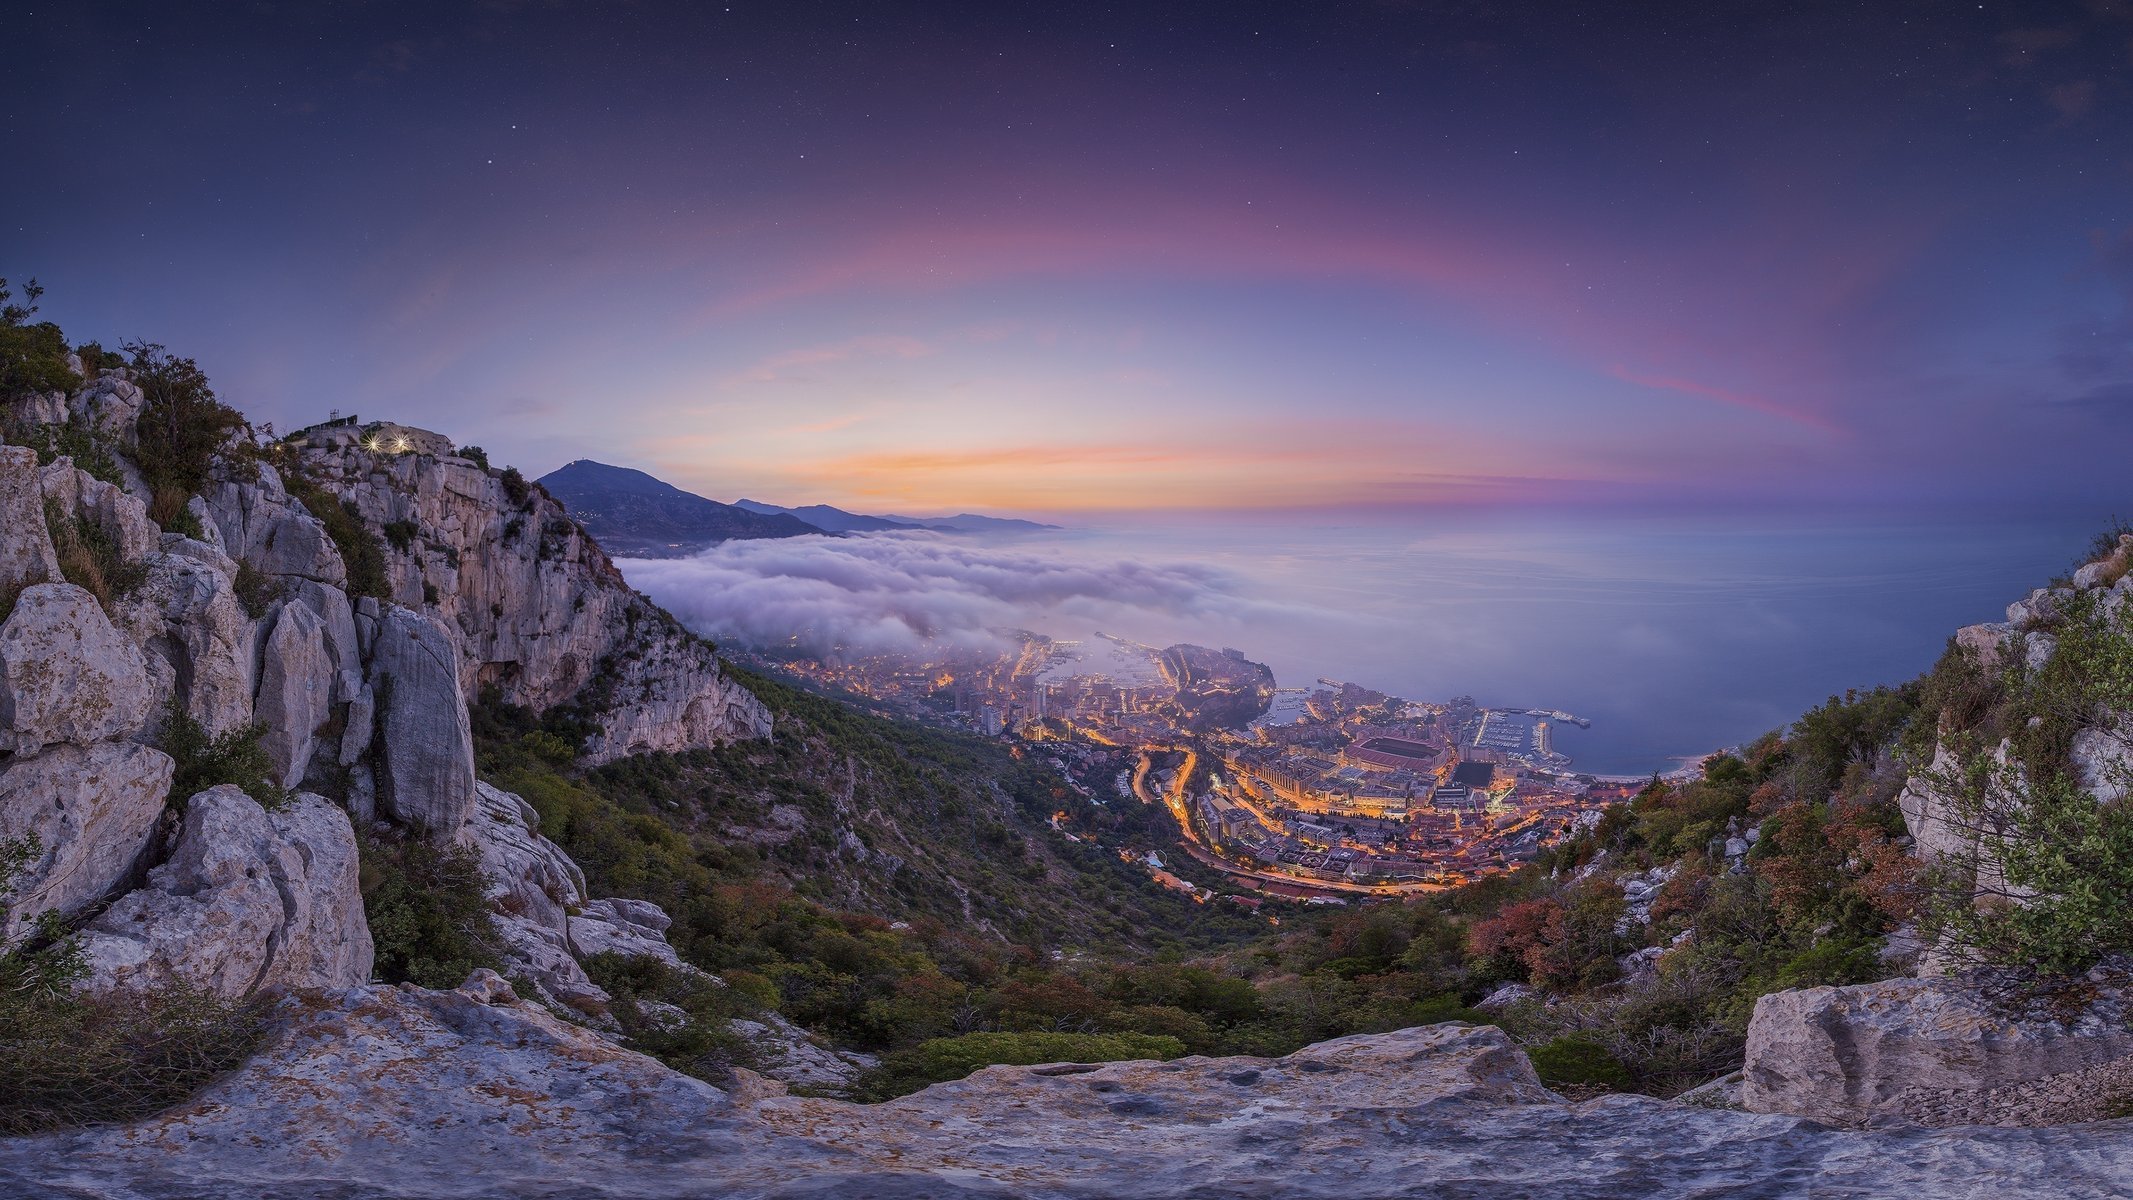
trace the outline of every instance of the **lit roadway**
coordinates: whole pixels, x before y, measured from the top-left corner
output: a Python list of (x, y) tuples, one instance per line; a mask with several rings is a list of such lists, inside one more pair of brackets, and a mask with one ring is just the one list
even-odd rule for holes
[(1231, 876), (1301, 888), (1352, 894), (1385, 896), (1445, 890), (1447, 885), (1430, 883), (1380, 884), (1361, 884), (1302, 877), (1246, 868), (1226, 860), (1200, 842), (1186, 803), (1188, 783), (1197, 765), (1197, 752), (1190, 747), (1152, 747), (1151, 749), (1180, 749), (1186, 756), (1173, 785), (1165, 795), (1158, 796), (1149, 785), (1154, 763), (1149, 749), (1141, 753), (1133, 773), (1132, 784), (1136, 796), (1145, 803), (1161, 803), (1170, 810), (1181, 828), (1183, 848), (1200, 863)]

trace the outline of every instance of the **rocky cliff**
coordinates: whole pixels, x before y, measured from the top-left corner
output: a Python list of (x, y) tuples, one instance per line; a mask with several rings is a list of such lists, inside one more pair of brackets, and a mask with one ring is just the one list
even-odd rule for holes
[[(481, 689), (534, 711), (569, 709), (593, 763), (649, 749), (685, 750), (768, 733), (767, 710), (725, 675), (713, 650), (627, 586), (598, 547), (540, 490), (453, 452), (448, 439), (399, 426), (340, 427), (280, 442), (235, 435), (210, 462), (201, 491), (157, 526), (131, 436), (145, 398), (123, 371), (105, 371), (74, 394), (34, 396), (9, 414), (8, 434), (49, 449), (0, 444), (0, 843), (23, 859), (4, 885), (0, 939), (13, 946), (53, 919), (74, 929), (92, 990), (189, 986), (227, 997), (370, 982), (374, 950), (359, 889), (359, 832), (468, 848), (486, 869), (504, 956), (533, 994), (596, 1024), (609, 1021), (607, 995), (588, 981), (579, 959), (609, 948), (664, 956), (663, 915), (588, 897), (574, 863), (536, 831), (532, 808), (477, 781), (467, 699)], [(186, 778), (248, 756), (258, 760), (245, 787), (188, 785)], [(103, 477), (49, 452), (59, 432)]]

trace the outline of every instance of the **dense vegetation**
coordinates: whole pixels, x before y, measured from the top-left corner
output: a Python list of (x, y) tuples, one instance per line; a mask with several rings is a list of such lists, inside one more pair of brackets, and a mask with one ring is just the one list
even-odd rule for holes
[[(79, 994), (73, 986), (86, 972), (78, 944), (54, 913), (12, 944), (0, 949), (0, 1111), (0, 1137), (146, 1116), (178, 1102), (242, 1061), (256, 1043), (263, 1025), (260, 1005), (231, 1001), (181, 985), (157, 990)], [(39, 852), (37, 842), (26, 838), (0, 842), (0, 913), (5, 911), (9, 884)]]

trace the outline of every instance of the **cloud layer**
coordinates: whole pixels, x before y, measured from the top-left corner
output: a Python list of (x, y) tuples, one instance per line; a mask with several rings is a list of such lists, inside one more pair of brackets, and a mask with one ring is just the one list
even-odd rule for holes
[(926, 533), (837, 538), (815, 537), (728, 542), (687, 560), (632, 560), (622, 564), (630, 581), (693, 628), (712, 637), (768, 647), (792, 640), (817, 653), (840, 647), (872, 652), (1004, 645), (996, 630), (1021, 627), (1082, 633), (1086, 627), (1144, 629), (1153, 617), (1162, 625), (1211, 623), (1226, 626), (1276, 610), (1242, 595), (1241, 581), (1219, 569), (1197, 564), (1157, 565), (1116, 558), (1078, 560), (1062, 549), (1009, 548)]

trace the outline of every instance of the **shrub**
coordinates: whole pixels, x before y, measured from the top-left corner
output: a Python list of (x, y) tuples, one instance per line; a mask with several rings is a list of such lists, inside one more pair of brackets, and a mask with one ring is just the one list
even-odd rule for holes
[(1633, 1080), (1627, 1067), (1604, 1047), (1591, 1038), (1573, 1035), (1560, 1037), (1529, 1050), (1529, 1056), (1542, 1082), (1552, 1087), (1572, 1087), (1595, 1088), (1608, 1091), (1625, 1091), (1631, 1087)]
[(117, 543), (100, 525), (84, 516), (66, 517), (56, 500), (46, 500), (45, 511), (47, 526), (64, 580), (90, 592), (108, 613), (118, 601), (146, 581), (146, 564), (126, 561)]
[(169, 805), (180, 810), (191, 797), (213, 786), (234, 785), (271, 812), (285, 806), (291, 796), (274, 778), (274, 765), (260, 742), (266, 730), (265, 724), (255, 724), (214, 737), (185, 711), (178, 699), (173, 697), (166, 715), (161, 746), (176, 763), (169, 794)]
[(490, 466), (488, 458), (483, 448), (476, 446), (463, 446), (455, 449), (455, 455), (473, 462), (485, 470)]
[(531, 493), (530, 485), (516, 467), (507, 467), (500, 473), (500, 482), (507, 498), (513, 506), (524, 507)]
[[(2031, 672), (2014, 653), (2002, 681), (2004, 711), (1993, 728), (1946, 733), (1954, 765), (1929, 775), (1936, 791), (1946, 798), (1949, 818), (1971, 843), (1937, 871), (1928, 923), (1953, 935), (1949, 951), (1955, 959), (2061, 974), (2079, 973), (2106, 955), (2133, 951), (2133, 911), (2122, 898), (2133, 891), (2133, 808), (2124, 800), (2099, 804), (2073, 765), (2071, 748), (2082, 729), (2133, 709), (2133, 614), (2102, 615), (2087, 592), (2060, 623), (2057, 649), (2041, 668)], [(2133, 784), (2133, 769), (2107, 761), (2102, 787), (2122, 790)]]
[(155, 494), (149, 509), (149, 516), (166, 532), (177, 533), (197, 541), (205, 541), (205, 531), (198, 517), (188, 505), (191, 497), (183, 493), (167, 490)]
[[(151, 1115), (178, 1102), (242, 1061), (255, 1043), (262, 1024), (260, 1007), (180, 986), (153, 991), (78, 995), (73, 988), (87, 973), (79, 947), (49, 912), (31, 936), (0, 953), (0, 1136), (24, 1135), (75, 1126), (128, 1120)], [(34, 838), (0, 842), (0, 891), (39, 850)]]
[(215, 455), (233, 435), (247, 426), (241, 413), (219, 402), (204, 373), (192, 359), (174, 357), (158, 344), (142, 342), (126, 343), (133, 379), (143, 392), (143, 407), (137, 422), (138, 444), (137, 459), (153, 492), (170, 490), (189, 495), (202, 490)]
[(584, 962), (589, 979), (616, 999), (612, 1012), (631, 1048), (659, 1059), (672, 1068), (722, 1086), (731, 1083), (733, 1068), (751, 1066), (755, 1062), (747, 1042), (730, 1028), (732, 1018), (758, 1015), (762, 1007), (751, 998), (700, 973), (676, 969), (656, 959), (603, 953)]
[(387, 983), (409, 982), (432, 989), (457, 987), (478, 967), (500, 968), (500, 956), (477, 851), (467, 845), (440, 846), (418, 839), (390, 839), (365, 835), (360, 838), (361, 887), (366, 915), (376, 948), (375, 971)]
[(255, 619), (265, 616), (282, 592), (282, 584), (273, 577), (259, 571), (248, 563), (240, 561), (234, 583), (234, 592), (249, 616)]
[(1141, 1059), (1172, 1059), (1186, 1052), (1183, 1043), (1173, 1037), (1132, 1033), (983, 1032), (929, 1039), (909, 1049), (893, 1052), (854, 1089), (866, 1099), (879, 1100), (907, 1094), (935, 1083), (959, 1079), (989, 1065), (1031, 1065), (1059, 1062), (1095, 1063)]
[(390, 601), (391, 592), (383, 548), (352, 503), (335, 497), (323, 487), (293, 469), (285, 478), (285, 486), (325, 528), (340, 554), (347, 574), (347, 590), (351, 596), (367, 596)]
[(40, 467), (49, 465), (61, 457), (69, 458), (74, 466), (103, 482), (122, 486), (123, 478), (116, 460), (87, 422), (78, 417), (70, 417), (65, 423), (38, 425), (11, 431), (10, 437), (36, 450)]
[(0, 278), (0, 402), (11, 401), (24, 395), (69, 390), (77, 380), (66, 361), (67, 345), (59, 327), (49, 322), (30, 324), (28, 319), (38, 311), (37, 301), (45, 290), (32, 278), (23, 287), (24, 303), (14, 303), (14, 293), (5, 278)]
[(402, 519), (384, 523), (381, 529), (384, 537), (396, 550), (407, 551), (419, 532), (419, 527), (414, 521)]

